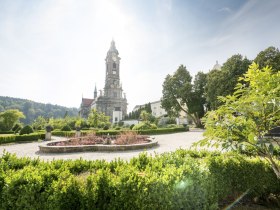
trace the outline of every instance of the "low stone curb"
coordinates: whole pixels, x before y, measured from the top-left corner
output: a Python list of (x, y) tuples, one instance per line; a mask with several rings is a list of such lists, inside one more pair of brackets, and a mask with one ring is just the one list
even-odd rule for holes
[(104, 151), (108, 152), (134, 150), (142, 149), (151, 148), (158, 145), (158, 141), (153, 140), (149, 139), (150, 141), (151, 142), (141, 144), (123, 145), (105, 145), (101, 144), (91, 145), (81, 145), (75, 146), (77, 145), (71, 146), (49, 146), (50, 142), (47, 143), (43, 145), (40, 145), (39, 148), (40, 152), (45, 153), (66, 153), (79, 152), (98, 151)]

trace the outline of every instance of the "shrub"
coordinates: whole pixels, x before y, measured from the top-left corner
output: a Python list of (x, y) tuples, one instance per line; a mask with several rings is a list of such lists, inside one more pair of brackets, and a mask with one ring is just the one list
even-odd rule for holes
[(161, 117), (159, 120), (158, 125), (160, 127), (165, 127), (169, 124), (176, 124), (176, 119), (172, 117), (167, 117), (169, 116), (165, 117)]
[(186, 128), (182, 127), (177, 127), (175, 128), (164, 128), (152, 129), (142, 130), (138, 130), (138, 132), (139, 134), (152, 135), (166, 134), (171, 133), (181, 132), (185, 132), (187, 131)]
[(74, 136), (75, 135), (75, 131), (66, 131), (54, 130), (53, 132), (52, 130), (52, 135), (55, 136), (70, 137)]
[(68, 125), (66, 125), (62, 127), (61, 130), (62, 131), (71, 131), (72, 130), (70, 126)]
[(134, 126), (132, 130), (144, 130), (153, 129), (157, 129), (157, 126), (154, 124), (152, 124), (148, 122), (140, 122), (140, 123)]
[(37, 141), (39, 139), (44, 139), (44, 134), (36, 133), (31, 133), (33, 134), (29, 134), (17, 135), (15, 136), (15, 140), (16, 142), (25, 141)]
[(194, 151), (180, 149), (173, 152), (160, 154), (153, 157), (143, 153), (129, 161), (116, 160), (109, 162), (102, 160), (90, 161), (80, 160), (56, 160), (48, 162), (44, 162), (37, 159), (25, 158), (19, 158), (6, 152), (0, 159), (1, 164), (0, 171), (0, 209), (161, 209), (165, 210), (172, 209), (218, 209), (218, 202), (231, 197), (236, 198), (246, 192), (248, 197), (255, 196), (266, 198), (268, 194), (273, 193), (276, 197), (280, 192), (280, 182), (275, 175), (265, 160), (229, 153)]
[(14, 133), (18, 133), (22, 128), (22, 125), (18, 123), (16, 123), (12, 129), (14, 132)]
[(0, 144), (11, 143), (11, 142), (15, 142), (15, 135), (8, 135), (6, 136), (0, 136)]
[(103, 130), (108, 130), (109, 128), (108, 124), (107, 126), (106, 124), (103, 128)]
[(14, 134), (14, 131), (0, 131), (0, 134)]
[(29, 134), (18, 135), (4, 136), (0, 136), (0, 144), (15, 142), (26, 141), (37, 141), (39, 139), (44, 139), (45, 137), (45, 133), (33, 133)]
[(270, 193), (277, 194), (279, 195), (280, 191), (280, 180), (278, 180), (271, 167), (266, 161), (259, 158), (253, 158), (247, 157), (243, 155), (238, 155), (229, 153), (227, 154), (209, 157), (207, 160), (207, 164), (211, 175), (214, 181), (214, 187), (217, 195), (220, 200), (224, 199), (229, 196), (237, 196), (245, 192), (251, 196), (268, 197)]
[(97, 132), (96, 130), (96, 135), (109, 135), (107, 134), (112, 135), (119, 135), (121, 132), (121, 130), (98, 130)]
[(132, 130), (135, 125), (133, 123), (132, 126), (131, 124), (129, 128)]
[(124, 123), (123, 121), (119, 121), (118, 124), (119, 127), (121, 127), (125, 124)]
[(22, 129), (21, 129), (19, 134), (21, 135), (33, 133), (34, 132), (32, 127), (29, 125), (24, 126)]
[(170, 128), (174, 128), (178, 126), (175, 124), (169, 124), (165, 127)]

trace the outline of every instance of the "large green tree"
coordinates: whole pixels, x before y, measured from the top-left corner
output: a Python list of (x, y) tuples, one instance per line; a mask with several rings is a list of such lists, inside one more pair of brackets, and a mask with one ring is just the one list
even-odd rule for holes
[(275, 71), (276, 71), (280, 70), (280, 54), (279, 49), (272, 46), (260, 52), (254, 60), (258, 65), (259, 63), (260, 68), (262, 68), (266, 66), (268, 66), (272, 67), (272, 70)]
[(217, 98), (219, 96), (225, 96), (234, 92), (234, 88), (237, 83), (239, 77), (245, 73), (251, 63), (251, 61), (239, 54), (235, 55), (234, 55), (227, 60), (223, 65), (221, 69), (222, 70), (213, 70), (208, 73), (207, 79), (207, 83), (205, 88), (206, 94), (206, 100), (209, 108), (213, 110), (214, 109), (215, 109), (222, 104), (221, 103)]
[(278, 178), (280, 178), (280, 167), (279, 156), (277, 157), (273, 155), (273, 149), (280, 146), (280, 142), (272, 137), (266, 136), (272, 128), (279, 126), (280, 120), (280, 72), (273, 73), (272, 69), (267, 67), (260, 70), (257, 64), (253, 63), (249, 68), (246, 74), (240, 78), (234, 93), (225, 97), (221, 97), (219, 98), (224, 104), (214, 111), (211, 111), (206, 114), (205, 123), (206, 132), (204, 134), (206, 138), (200, 142), (200, 145), (218, 145), (228, 149), (229, 148), (237, 149), (241, 147), (253, 147), (259, 155), (267, 159), (270, 163)]
[(203, 86), (201, 82), (205, 76), (200, 72), (196, 78), (196, 82), (197, 93), (192, 82), (192, 78), (189, 72), (184, 65), (180, 65), (176, 72), (172, 75), (167, 75), (163, 84), (163, 96), (161, 100), (161, 104), (163, 108), (167, 111), (169, 115), (174, 116), (178, 116), (180, 111), (182, 111), (189, 115), (197, 127), (201, 127), (202, 125), (200, 119), (203, 114), (204, 114), (204, 110), (203, 99), (201, 99), (202, 95), (199, 91), (201, 90), (200, 85)]
[(24, 114), (20, 111), (15, 109), (11, 109), (0, 113), (0, 129), (4, 131), (10, 131), (13, 127), (15, 124), (19, 122), (19, 119), (25, 118)]

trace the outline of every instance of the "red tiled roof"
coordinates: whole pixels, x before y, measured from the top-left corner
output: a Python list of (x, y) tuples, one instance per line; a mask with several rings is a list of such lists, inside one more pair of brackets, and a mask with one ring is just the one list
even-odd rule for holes
[(82, 105), (85, 106), (91, 106), (92, 102), (94, 101), (94, 99), (82, 98)]

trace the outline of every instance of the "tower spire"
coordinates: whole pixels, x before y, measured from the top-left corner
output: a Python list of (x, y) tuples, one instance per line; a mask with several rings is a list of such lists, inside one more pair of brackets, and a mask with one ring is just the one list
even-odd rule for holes
[(94, 95), (94, 99), (97, 98), (97, 90), (96, 85), (95, 83)]

